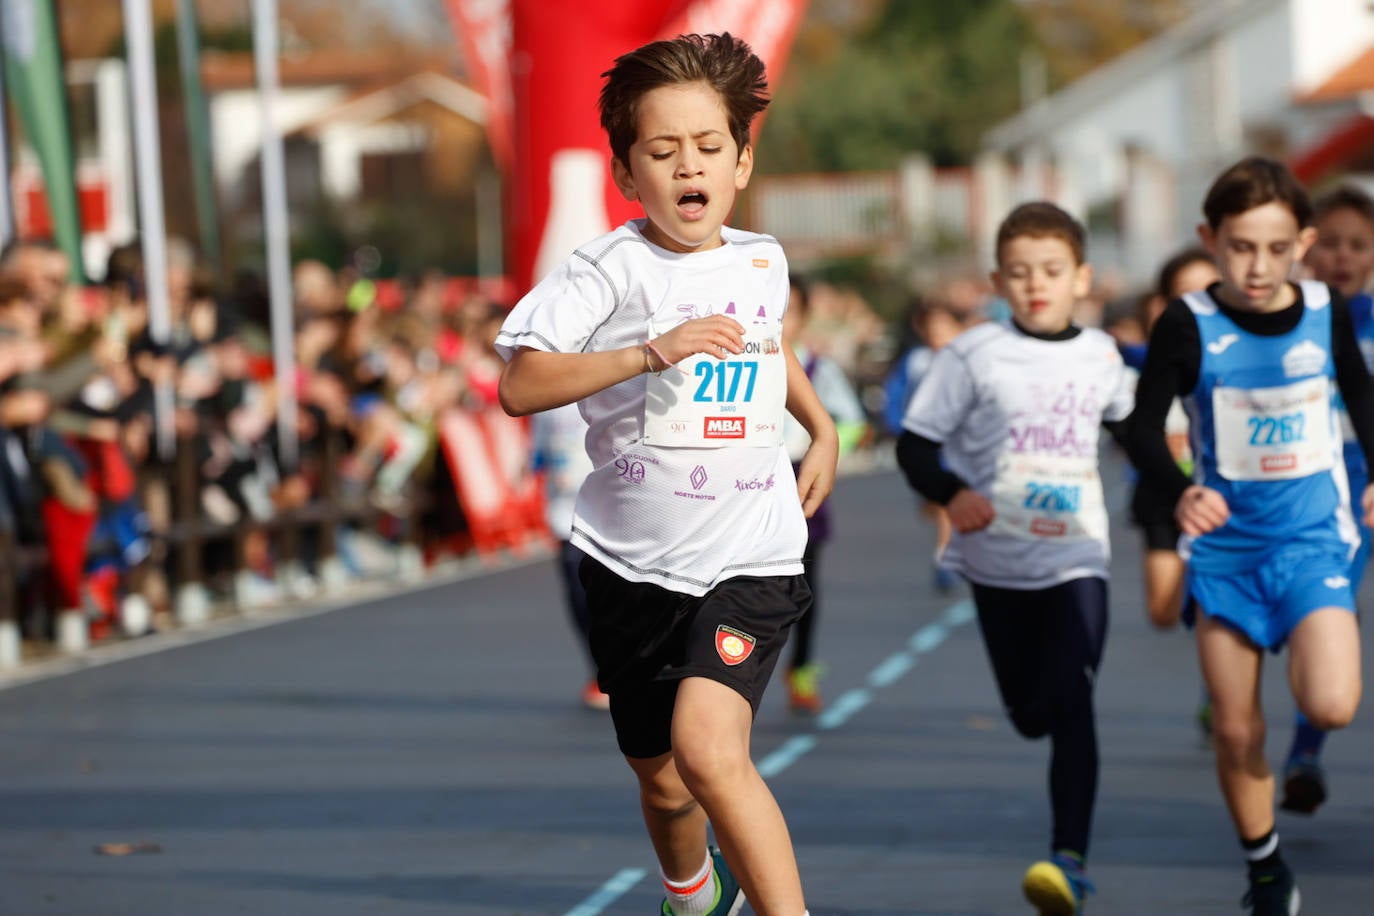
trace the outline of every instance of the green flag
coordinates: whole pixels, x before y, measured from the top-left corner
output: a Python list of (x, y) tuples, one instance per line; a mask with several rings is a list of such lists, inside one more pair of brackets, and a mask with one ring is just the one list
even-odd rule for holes
[(26, 135), (38, 155), (43, 174), (47, 201), (58, 245), (68, 255), (72, 281), (83, 282), (82, 236), (75, 180), (74, 157), (66, 95), (63, 61), (52, 0), (3, 0), (4, 62), (6, 88), (17, 110)]
[(208, 112), (200, 68), (198, 17), (194, 0), (180, 0), (177, 19), (178, 50), (186, 109), (196, 209), (202, 251), (209, 263), (218, 267), (220, 252), (217, 209), (213, 183)]

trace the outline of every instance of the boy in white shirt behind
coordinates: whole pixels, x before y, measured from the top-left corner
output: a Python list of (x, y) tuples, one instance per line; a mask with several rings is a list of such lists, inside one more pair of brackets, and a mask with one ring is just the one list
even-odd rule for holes
[(1053, 203), (1035, 202), (1017, 207), (999, 226), (993, 282), (1011, 307), (1011, 319), (974, 326), (939, 351), (907, 411), (898, 445), (898, 461), (914, 490), (946, 507), (954, 532), (940, 562), (970, 581), (981, 631), (1003, 702), (1014, 727), (1026, 738), (1051, 737), (1050, 792), (1053, 820), (1049, 859), (1034, 863), (1023, 877), (1023, 892), (1042, 914), (1078, 914), (1091, 885), (1084, 872), (1099, 769), (1093, 691), (1107, 632), (1108, 523), (1098, 471), (1100, 426), (1124, 421), (1132, 407), (1129, 378), (1114, 342), (1106, 333), (1072, 323), (1073, 306), (1091, 289), (1091, 269), (1084, 259), (1084, 229)]

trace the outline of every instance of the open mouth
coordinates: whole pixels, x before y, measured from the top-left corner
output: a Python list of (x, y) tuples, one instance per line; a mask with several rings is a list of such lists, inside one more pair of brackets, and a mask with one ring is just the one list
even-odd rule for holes
[(685, 193), (678, 199), (677, 203), (679, 208), (687, 214), (695, 214), (701, 212), (706, 207), (708, 200), (705, 194), (699, 191), (692, 190)]

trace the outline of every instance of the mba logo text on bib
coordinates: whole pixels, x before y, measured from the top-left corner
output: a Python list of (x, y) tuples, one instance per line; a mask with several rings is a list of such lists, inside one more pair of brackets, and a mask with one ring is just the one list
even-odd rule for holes
[(706, 417), (704, 421), (704, 438), (709, 439), (741, 439), (746, 437), (745, 417)]

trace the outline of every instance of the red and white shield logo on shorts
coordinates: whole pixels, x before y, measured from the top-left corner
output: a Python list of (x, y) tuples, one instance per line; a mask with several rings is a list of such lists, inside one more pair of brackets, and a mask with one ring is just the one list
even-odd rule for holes
[(751, 655), (757, 640), (752, 636), (727, 626), (721, 625), (716, 628), (715, 643), (717, 651), (723, 662), (728, 666), (736, 666), (743, 662)]

